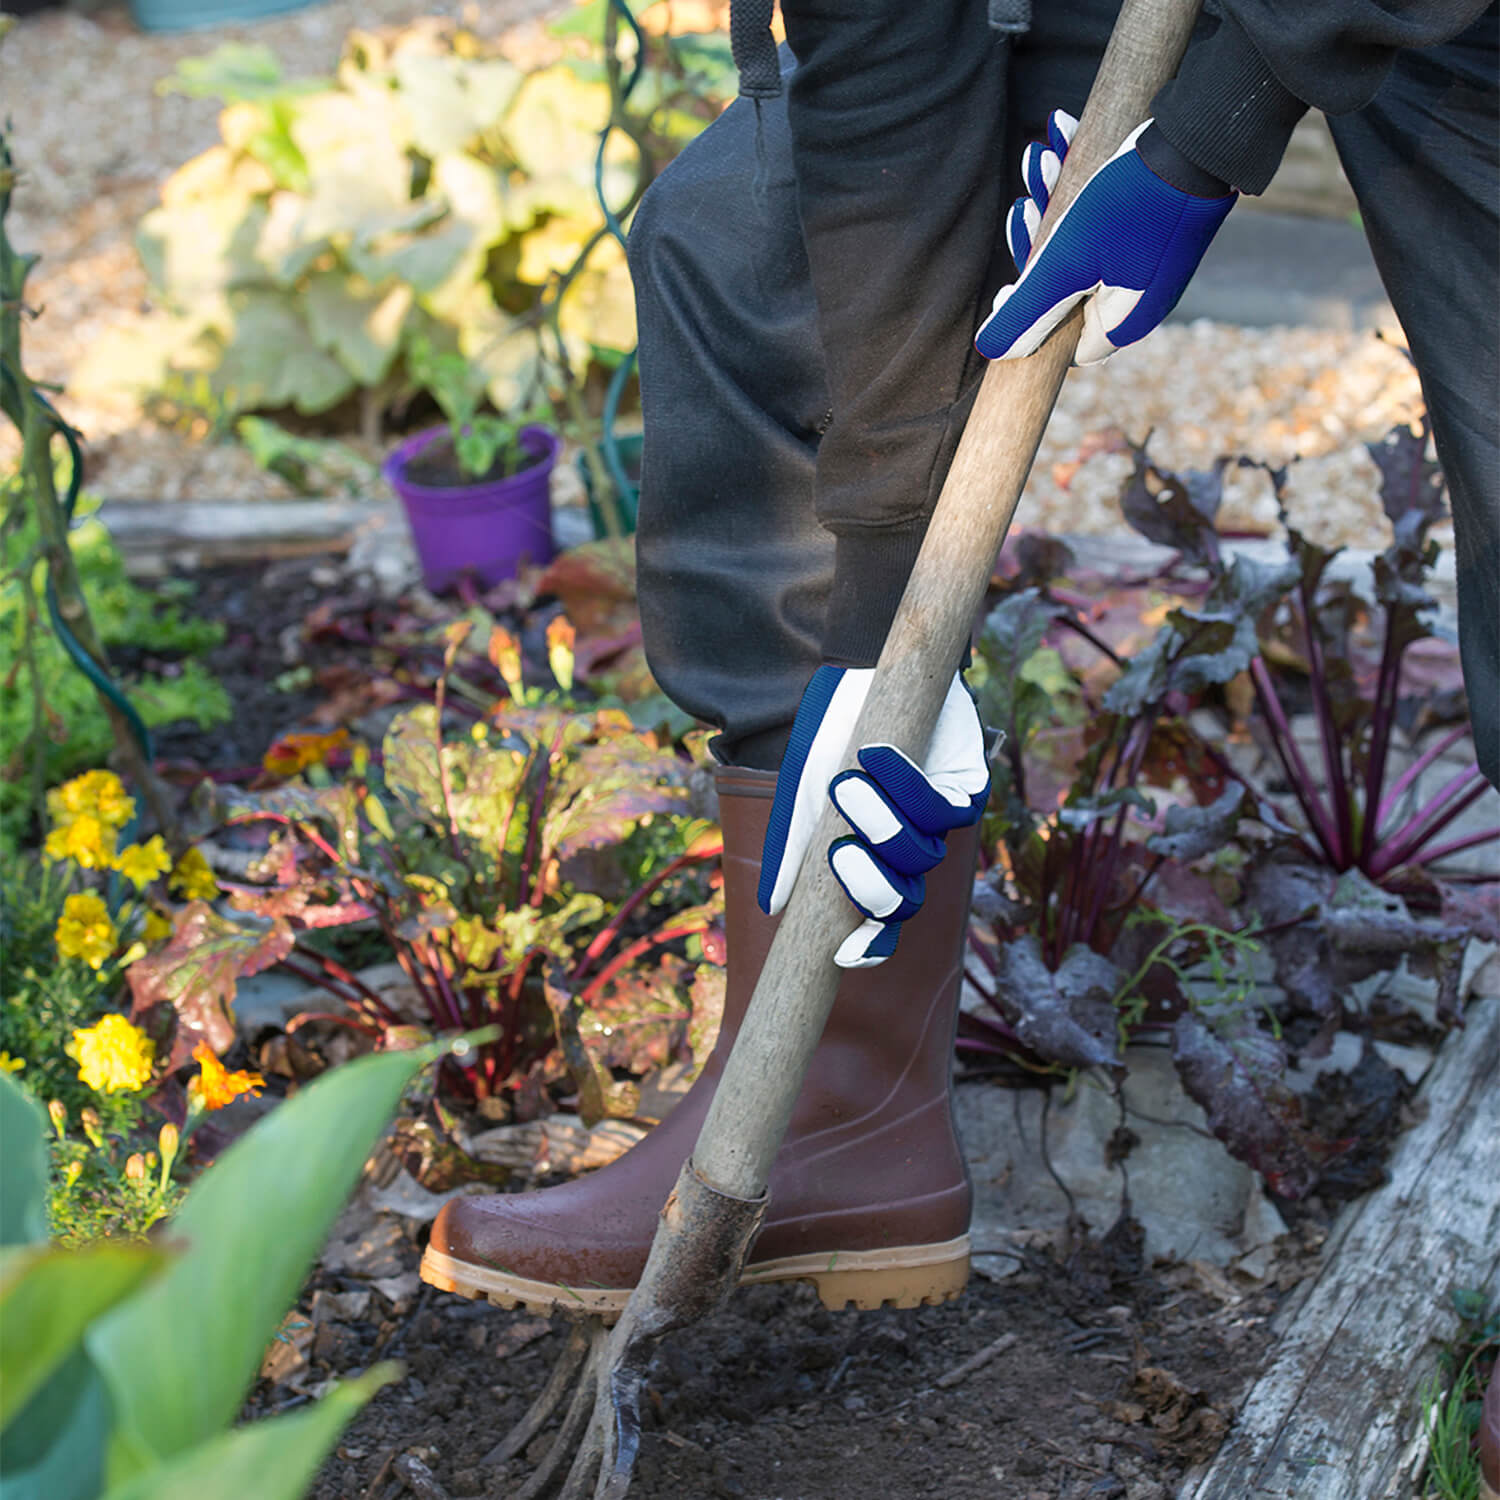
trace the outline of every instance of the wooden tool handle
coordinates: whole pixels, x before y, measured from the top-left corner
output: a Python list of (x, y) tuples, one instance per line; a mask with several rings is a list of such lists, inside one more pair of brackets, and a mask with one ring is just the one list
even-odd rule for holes
[[(996, 362), (987, 370), (850, 742), (852, 751), (871, 742), (892, 743), (921, 761), (954, 670), (961, 660), (991, 572), (1078, 341), (1082, 312), (1075, 312), (1034, 355), (1021, 360)], [(761, 1196), (841, 978), (832, 956), (859, 919), (821, 854), (846, 828), (831, 806), (823, 813), (692, 1157), (697, 1172), (718, 1191), (748, 1200)], [(1175, 72), (1196, 18), (1199, 0), (1125, 0), (1041, 228), (1042, 239), (1088, 178), (1148, 114), (1152, 98)]]

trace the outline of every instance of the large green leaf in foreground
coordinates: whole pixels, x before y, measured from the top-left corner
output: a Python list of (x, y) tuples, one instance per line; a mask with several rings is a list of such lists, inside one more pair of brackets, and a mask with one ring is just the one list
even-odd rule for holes
[(382, 1363), (357, 1379), (343, 1382), (309, 1410), (254, 1423), (222, 1434), (108, 1491), (105, 1500), (214, 1500), (218, 1497), (252, 1497), (256, 1500), (299, 1500), (346, 1424), (378, 1389), (396, 1376), (399, 1366)]
[(140, 1472), (210, 1440), (233, 1422), (266, 1348), (360, 1176), (363, 1163), (415, 1072), (444, 1049), (434, 1046), (418, 1051), (374, 1055), (336, 1068), (262, 1119), (197, 1181), (171, 1226), (171, 1239), (184, 1247), (165, 1273), (90, 1329), (86, 1345), (110, 1390), (117, 1424), (108, 1460), (107, 1476), (116, 1489)]

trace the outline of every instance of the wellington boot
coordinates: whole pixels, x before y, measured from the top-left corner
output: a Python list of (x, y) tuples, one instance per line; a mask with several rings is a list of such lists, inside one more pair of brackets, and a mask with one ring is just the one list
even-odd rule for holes
[[(895, 956), (878, 967), (846, 972), (770, 1177), (768, 1211), (741, 1281), (811, 1280), (827, 1307), (911, 1306), (948, 1300), (962, 1292), (968, 1278), (970, 1185), (952, 1121), (950, 1094), (953, 1040), (977, 833), (966, 828), (949, 835), (949, 855), (928, 877), (924, 908), (904, 925)], [(589, 1176), (535, 1192), (454, 1198), (438, 1214), (420, 1272), (434, 1286), (501, 1305), (618, 1315), (642, 1272), (661, 1210), (697, 1137), (778, 924), (756, 905), (759, 859), (775, 785), (774, 774), (721, 767), (717, 780), (725, 842), (724, 871), (728, 973), (722, 1033), (698, 1080), (663, 1122), (625, 1155)]]

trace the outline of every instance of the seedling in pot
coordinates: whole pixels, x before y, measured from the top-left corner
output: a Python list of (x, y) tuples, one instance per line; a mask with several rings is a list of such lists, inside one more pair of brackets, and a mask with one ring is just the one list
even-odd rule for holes
[(408, 463), (406, 474), (414, 482), (443, 488), (496, 480), (519, 474), (537, 461), (520, 440), (523, 429), (552, 420), (552, 405), (543, 398), (511, 417), (480, 409), (485, 401), (485, 387), (466, 357), (457, 351), (438, 351), (429, 339), (416, 342), (408, 358), (414, 382), (429, 393), (441, 409), (450, 429), (447, 441), (435, 443)]

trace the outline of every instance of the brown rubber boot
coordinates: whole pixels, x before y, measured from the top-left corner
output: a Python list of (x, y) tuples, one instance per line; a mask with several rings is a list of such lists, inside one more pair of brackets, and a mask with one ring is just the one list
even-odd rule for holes
[[(845, 974), (770, 1178), (768, 1212), (741, 1281), (810, 1280), (829, 1307), (915, 1306), (954, 1298), (968, 1277), (970, 1188), (949, 1105), (952, 1051), (977, 830), (951, 833), (948, 856), (929, 876), (923, 910), (904, 925), (896, 954), (882, 965)], [(777, 926), (756, 904), (759, 859), (775, 786), (775, 774), (721, 767), (717, 779), (725, 841), (724, 870), (728, 980), (721, 1036), (698, 1080), (666, 1119), (622, 1158), (589, 1175), (543, 1191), (452, 1199), (436, 1219), (420, 1273), (431, 1285), (506, 1307), (565, 1308), (611, 1317), (619, 1313), (641, 1274), (662, 1208), (691, 1152)]]

